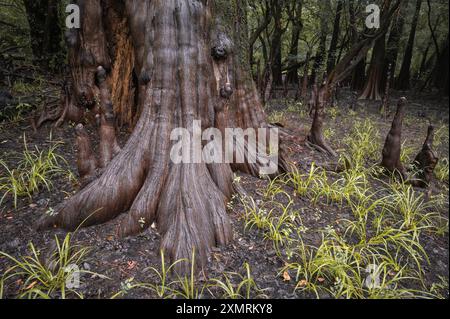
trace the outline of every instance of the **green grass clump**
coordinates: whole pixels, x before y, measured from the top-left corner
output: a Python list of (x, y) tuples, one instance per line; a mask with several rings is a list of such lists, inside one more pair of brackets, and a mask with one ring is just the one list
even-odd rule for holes
[(435, 169), (435, 175), (436, 177), (439, 181), (448, 183), (449, 181), (449, 162), (448, 158), (444, 158), (440, 160), (439, 161)]
[[(156, 294), (159, 298), (166, 299), (200, 299), (205, 297), (206, 291), (213, 297), (228, 299), (239, 299), (262, 298), (266, 297), (256, 283), (251, 274), (250, 264), (244, 263), (245, 275), (234, 272), (225, 272), (221, 278), (212, 278), (201, 282), (197, 279), (195, 261), (195, 250), (193, 250), (191, 259), (180, 259), (171, 264), (166, 264), (164, 254), (161, 250), (161, 265), (160, 270), (154, 267), (148, 268), (157, 278), (155, 283), (136, 282), (131, 278), (122, 283), (122, 290), (111, 297), (114, 299), (125, 295), (134, 289), (141, 289), (148, 290)], [(190, 271), (183, 276), (178, 273), (177, 268), (181, 263), (186, 263), (190, 265)]]
[(354, 168), (362, 168), (368, 163), (373, 162), (378, 160), (380, 156), (380, 135), (374, 124), (370, 119), (366, 119), (364, 122), (360, 121), (356, 122), (350, 134), (344, 138), (344, 144), (346, 147), (346, 151), (343, 156), (349, 162), (347, 166), (350, 166)]
[(268, 118), (269, 123), (284, 123), (285, 117), (285, 113), (282, 111), (275, 111), (271, 112)]
[[(438, 198), (426, 198), (424, 194), (403, 182), (396, 182), (392, 179), (387, 182), (377, 179), (376, 165), (368, 168), (361, 162), (356, 166), (340, 172), (329, 172), (313, 163), (309, 171), (302, 173), (294, 166), (289, 174), (278, 178), (278, 185), (291, 186), (295, 194), (308, 198), (314, 205), (336, 203), (340, 209), (348, 210), (352, 213), (349, 218), (336, 221), (339, 229), (334, 226), (313, 230), (323, 234), (321, 245), (317, 247), (305, 244), (303, 238), (310, 230), (296, 222), (301, 220), (300, 213), (285, 213), (283, 204), (277, 202), (274, 195), (264, 201), (257, 201), (250, 197), (245, 197), (244, 208), (245, 228), (254, 228), (263, 232), (264, 239), (273, 243), (278, 256), (284, 260), (285, 266), (280, 269), (280, 273), (288, 273), (288, 279), (295, 272), (296, 286), (295, 291), (312, 293), (319, 298), (325, 296), (339, 298), (434, 298), (436, 294), (425, 286), (423, 265), (429, 263), (429, 258), (421, 242), (423, 233), (441, 235), (447, 232), (448, 221), (435, 210), (439, 205)], [(288, 192), (281, 187), (268, 184), (266, 193), (283, 193), (290, 199)], [(281, 236), (270, 236), (271, 229), (281, 230)], [(290, 200), (288, 208), (294, 205)], [(373, 183), (377, 185), (374, 190)]]
[(88, 248), (74, 245), (71, 242), (71, 233), (67, 234), (62, 242), (55, 236), (56, 249), (45, 262), (43, 259), (41, 251), (37, 250), (33, 243), (29, 244), (30, 255), (17, 258), (0, 251), (0, 256), (12, 262), (13, 265), (4, 272), (1, 278), (0, 285), (0, 297), (2, 297), (5, 284), (12, 280), (19, 280), (23, 283), (17, 298), (38, 299), (43, 299), (75, 297), (83, 298), (82, 294), (77, 291), (75, 287), (68, 287), (67, 283), (72, 281), (74, 271), (78, 271), (78, 275), (85, 273), (93, 273), (82, 269), (82, 265), (89, 250)]
[(10, 168), (5, 161), (0, 160), (0, 168), (3, 168), (2, 176), (0, 178), (0, 193), (4, 193), (0, 199), (0, 204), (4, 201), (7, 196), (11, 196), (14, 201), (14, 207), (17, 207), (18, 198), (23, 197), (30, 197), (43, 186), (49, 190), (52, 188), (52, 177), (58, 174), (65, 174), (72, 177), (70, 172), (65, 167), (67, 167), (67, 162), (62, 156), (57, 153), (58, 149), (62, 144), (56, 143), (47, 150), (40, 150), (37, 146), (33, 149), (29, 149), (24, 135), (24, 147), (23, 156), (19, 161), (16, 168)]
[(251, 274), (250, 264), (244, 263), (245, 275), (235, 272), (228, 272), (224, 273), (223, 278), (225, 279), (216, 279), (214, 278), (210, 280), (208, 287), (209, 292), (213, 297), (215, 293), (211, 291), (211, 287), (221, 292), (219, 297), (223, 299), (248, 299), (263, 298), (267, 297), (263, 292), (263, 290), (259, 288)]

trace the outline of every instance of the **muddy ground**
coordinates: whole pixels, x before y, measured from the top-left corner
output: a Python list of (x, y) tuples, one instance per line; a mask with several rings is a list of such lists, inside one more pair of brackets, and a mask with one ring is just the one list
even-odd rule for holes
[[(74, 237), (75, 244), (92, 247), (88, 257), (82, 267), (106, 276), (110, 279), (103, 279), (96, 276), (83, 275), (80, 291), (86, 298), (109, 298), (122, 289), (123, 283), (130, 278), (144, 282), (153, 282), (158, 279), (147, 267), (160, 267), (159, 246), (160, 236), (156, 230), (151, 228), (138, 236), (124, 239), (117, 238), (116, 233), (122, 216), (106, 224), (79, 230)], [(256, 230), (244, 231), (243, 210), (238, 204), (229, 214), (233, 223), (234, 240), (229, 246), (217, 248), (213, 253), (205, 273), (210, 277), (219, 277), (224, 271), (241, 272), (244, 261), (250, 264), (252, 273), (258, 285), (269, 298), (315, 298), (313, 294), (294, 293), (296, 281), (285, 281), (279, 273), (284, 263), (277, 255), (270, 242), (264, 240), (262, 234)], [(31, 240), (37, 247), (44, 250), (50, 247), (55, 235), (63, 237), (62, 231), (37, 232), (32, 228), (35, 221), (50, 208), (55, 206), (76, 191), (77, 186), (65, 176), (60, 176), (52, 180), (53, 186), (51, 191), (43, 189), (31, 198), (20, 198), (18, 208), (14, 210), (12, 201), (9, 197), (0, 207), (0, 250), (15, 256), (29, 255), (28, 244)], [(68, 125), (54, 131), (48, 124), (34, 134), (27, 120), (14, 123), (3, 123), (0, 127), (0, 158), (13, 167), (23, 150), (23, 137), (25, 133), (29, 148), (36, 145), (41, 149), (45, 149), (59, 140), (63, 143), (58, 152), (65, 157), (72, 171), (76, 173), (73, 126)], [(429, 117), (436, 126), (446, 125), (446, 140), (438, 151), (441, 156), (448, 157), (448, 99), (440, 99), (433, 96), (405, 94), (409, 100), (408, 116), (405, 121), (403, 137), (408, 145), (413, 146), (418, 150), (422, 145), (428, 123), (423, 116)], [(313, 161), (320, 165), (329, 165), (331, 160), (301, 143), (308, 131), (311, 121), (307, 114), (305, 105), (295, 110), (289, 108), (290, 102), (281, 99), (272, 101), (268, 107), (268, 114), (275, 114), (289, 132), (298, 137), (297, 141), (291, 140), (287, 144), (291, 158), (303, 170), (307, 169)], [(378, 113), (379, 103), (368, 103), (355, 101), (352, 93), (344, 90), (339, 98), (332, 117), (328, 116), (326, 123), (331, 144), (338, 150), (343, 148), (342, 137), (349, 133), (355, 120), (368, 117), (372, 119), (383, 137), (388, 133), (390, 121), (385, 121)], [(425, 234), (422, 241), (431, 263), (424, 265), (425, 281), (428, 286), (439, 281), (439, 276), (444, 276), (448, 283), (448, 231), (442, 236)], [(336, 226), (337, 221), (348, 216), (348, 212), (334, 205), (312, 204), (305, 198), (293, 197), (296, 209), (301, 210), (303, 225), (312, 230), (321, 229), (329, 225)], [(245, 190), (256, 199), (262, 199), (261, 189), (268, 185), (266, 181), (241, 174), (241, 183)], [(430, 189), (433, 194), (445, 194), (448, 204), (448, 183), (434, 181)], [(129, 291), (124, 298), (156, 298), (149, 290), (137, 289)], [(5, 297), (15, 297), (20, 287), (19, 283), (13, 283), (6, 288)], [(307, 239), (311, 244), (320, 245), (320, 236), (312, 231)], [(0, 275), (9, 266), (5, 258), (0, 258)], [(392, 99), (392, 105), (402, 93), (394, 92)], [(121, 135), (122, 145), (126, 140), (127, 133)], [(448, 210), (441, 213), (448, 218)]]

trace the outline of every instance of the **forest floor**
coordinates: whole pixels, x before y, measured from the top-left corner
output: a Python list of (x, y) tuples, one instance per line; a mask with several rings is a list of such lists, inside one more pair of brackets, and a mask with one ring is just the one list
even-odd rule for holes
[[(404, 241), (394, 239), (383, 246), (392, 258), (382, 272), (381, 287), (376, 294), (363, 288), (368, 263), (358, 266), (356, 256), (362, 255), (363, 247), (379, 247), (381, 242), (370, 242), (365, 246), (358, 230), (348, 235), (349, 221), (358, 220), (353, 203), (343, 203), (339, 187), (331, 183), (341, 177), (344, 172), (333, 172), (338, 159), (331, 159), (300, 143), (306, 136), (311, 123), (306, 106), (285, 99), (271, 101), (267, 107), (270, 121), (279, 123), (300, 140), (287, 142), (288, 152), (299, 171), (304, 184), (298, 183), (296, 188), (286, 182), (289, 178), (283, 177), (273, 183), (241, 174), (235, 177), (248, 194), (244, 197), (236, 197), (229, 206), (229, 215), (233, 223), (234, 239), (229, 246), (216, 248), (211, 255), (211, 259), (197, 285), (200, 294), (205, 298), (222, 297), (224, 292), (216, 285), (203, 290), (207, 279), (217, 278), (224, 282), (226, 272), (234, 288), (246, 275), (245, 262), (259, 290), (253, 285), (252, 297), (288, 298), (403, 297), (448, 297), (448, 174), (449, 122), (448, 99), (437, 99), (432, 96), (406, 94), (409, 104), (403, 132), (404, 146), (403, 159), (411, 161), (421, 147), (425, 137), (428, 121), (422, 116), (427, 115), (437, 128), (435, 146), (440, 159), (446, 158), (439, 167), (439, 179), (435, 177), (428, 193), (418, 189), (413, 190), (412, 216), (392, 216), (382, 225), (402, 225)], [(61, 231), (37, 232), (32, 228), (37, 219), (77, 190), (74, 138), (74, 128), (70, 124), (54, 131), (48, 124), (35, 134), (26, 120), (20, 118), (0, 124), (0, 159), (10, 168), (15, 168), (23, 156), (25, 135), (28, 150), (47, 150), (57, 144), (55, 151), (67, 161), (64, 172), (51, 175), (49, 189), (42, 187), (30, 196), (20, 197), (15, 208), (13, 197), (7, 194), (0, 206), (0, 251), (17, 258), (31, 255), (30, 242), (43, 253), (55, 248), (55, 235), (63, 240), (65, 233)], [(115, 295), (125, 298), (157, 298), (155, 291), (135, 284), (140, 283), (157, 283), (161, 279), (149, 267), (161, 268), (161, 257), (159, 253), (160, 236), (154, 227), (135, 237), (120, 239), (115, 234), (123, 215), (106, 224), (79, 230), (73, 235), (72, 244), (90, 248), (89, 252), (80, 263), (81, 268), (107, 277), (86, 273), (81, 275), (81, 286), (76, 290), (86, 298), (110, 298)], [(373, 151), (363, 159), (366, 167), (378, 163), (384, 139), (389, 130), (391, 117), (385, 121), (378, 112), (379, 103), (354, 101), (350, 92), (343, 90), (336, 106), (327, 110), (325, 136), (339, 153), (349, 152), (349, 142), (357, 127), (367, 140), (356, 147)], [(0, 297), (15, 297), (39, 285), (35, 280), (27, 281), (23, 274), (3, 281), (4, 291), (0, 290)], [(358, 178), (367, 176), (366, 191), (374, 193), (387, 187), (388, 178), (375, 178), (364, 170)], [(7, 257), (0, 255), (0, 278), (13, 264)], [(317, 186), (307, 185), (306, 180), (313, 164), (325, 169), (311, 172), (318, 178), (311, 181)], [(368, 229), (366, 236), (374, 238), (378, 233), (372, 229), (373, 220), (369, 216), (367, 225), (359, 229)], [(393, 108), (400, 93), (394, 92), (391, 101)], [(287, 211), (289, 217), (285, 225), (280, 215)], [(261, 212), (251, 205), (253, 201), (260, 207), (267, 208)], [(271, 231), (270, 225), (279, 224), (278, 231)], [(127, 133), (119, 136), (122, 144), (126, 141)], [(1, 177), (6, 175), (5, 167), (0, 167)], [(270, 219), (267, 213), (272, 211), (276, 217)], [(60, 298), (60, 292), (56, 291), (51, 296)], [(408, 225), (403, 218), (414, 220)], [(319, 178), (324, 184), (317, 185)], [(265, 224), (264, 215), (270, 222)], [(321, 261), (325, 268), (320, 270)]]

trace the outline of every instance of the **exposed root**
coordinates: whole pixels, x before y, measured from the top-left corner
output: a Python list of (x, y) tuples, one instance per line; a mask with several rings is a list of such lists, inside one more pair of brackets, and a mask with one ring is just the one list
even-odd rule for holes
[(144, 112), (125, 148), (106, 168), (102, 176), (91, 183), (75, 195), (67, 200), (56, 208), (54, 214), (50, 215), (44, 215), (38, 222), (36, 226), (37, 230), (43, 230), (55, 227), (63, 228), (72, 231), (81, 225), (88, 226), (103, 223), (112, 219), (129, 209), (143, 184), (147, 173), (147, 164), (149, 161), (149, 155), (146, 149), (138, 146), (144, 141), (150, 141), (152, 129), (148, 130), (149, 122), (149, 107), (147, 107)]
[(226, 212), (225, 203), (226, 199), (212, 181), (206, 168), (203, 164), (192, 164), (188, 165), (174, 165), (169, 174), (166, 191), (162, 195), (158, 210), (157, 225), (163, 237), (161, 248), (168, 253), (172, 261), (191, 255), (194, 248), (198, 253), (201, 261), (206, 262), (211, 248), (215, 246), (228, 244), (232, 238), (231, 226)]

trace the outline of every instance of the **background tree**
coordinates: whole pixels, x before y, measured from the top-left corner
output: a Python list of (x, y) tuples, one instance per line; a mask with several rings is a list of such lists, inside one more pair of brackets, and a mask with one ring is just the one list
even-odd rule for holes
[(397, 88), (402, 90), (406, 90), (410, 88), (411, 66), (412, 59), (415, 39), (416, 37), (416, 33), (417, 25), (422, 4), (422, 0), (417, 0), (414, 15), (411, 22), (411, 27), (407, 44), (404, 55), (403, 60), (400, 71), (397, 81)]
[(303, 6), (303, 1), (291, 1), (290, 6), (288, 6), (288, 10), (289, 18), (292, 28), (290, 46), (288, 60), (287, 82), (291, 84), (298, 84), (299, 82), (298, 70), (299, 54), (299, 44), (301, 32), (303, 28), (302, 16)]
[(62, 62), (63, 53), (63, 38), (62, 23), (60, 14), (61, 10), (60, 5), (62, 2), (58, 0), (24, 0), (25, 7), (30, 30), (31, 47), (36, 61), (44, 66), (48, 67), (50, 62), (52, 62), (56, 65)]
[(403, 32), (405, 21), (405, 12), (407, 8), (409, 0), (404, 0), (394, 18), (386, 46), (386, 52), (384, 66), (384, 70), (383, 79), (385, 82), (387, 75), (388, 69), (389, 67), (391, 71), (391, 78), (394, 78), (397, 67), (398, 56), (400, 49), (400, 45), (399, 45)]
[(328, 52), (327, 65), (327, 73), (331, 72), (336, 62), (336, 52), (340, 34), (341, 33), (340, 31), (341, 17), (343, 9), (343, 2), (345, 1), (339, 0), (337, 2), (336, 11), (333, 28), (333, 32)]

